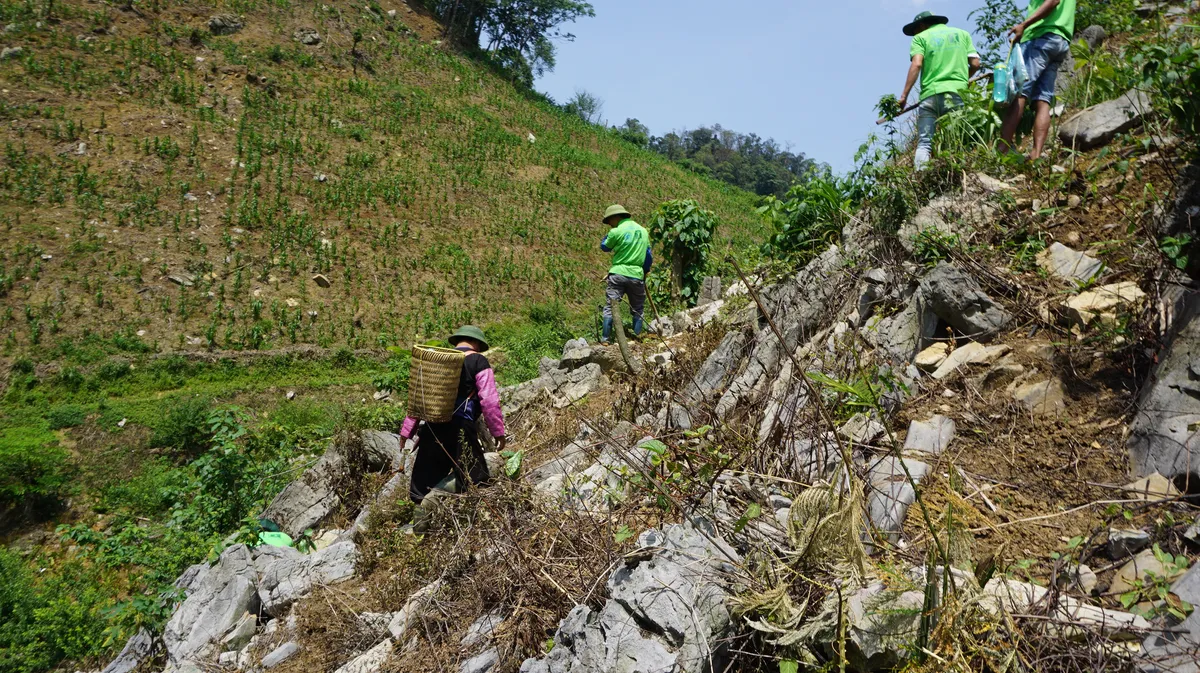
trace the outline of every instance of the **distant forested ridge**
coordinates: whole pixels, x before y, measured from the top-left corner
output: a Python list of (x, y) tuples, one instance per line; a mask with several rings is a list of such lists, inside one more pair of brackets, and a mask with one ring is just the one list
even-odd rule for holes
[(784, 197), (791, 185), (804, 182), (813, 173), (828, 171), (828, 166), (811, 159), (801, 152), (794, 152), (781, 147), (774, 139), (765, 139), (755, 134), (742, 134), (717, 125), (668, 133), (660, 137), (650, 135), (647, 127), (635, 119), (628, 119), (623, 126), (615, 127), (614, 131), (630, 142), (660, 154), (695, 172), (721, 180), (762, 196)]

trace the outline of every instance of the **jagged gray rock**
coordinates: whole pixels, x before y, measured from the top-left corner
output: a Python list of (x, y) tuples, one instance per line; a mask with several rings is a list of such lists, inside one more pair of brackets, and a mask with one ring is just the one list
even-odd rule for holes
[(291, 537), (297, 537), (307, 529), (314, 528), (339, 505), (340, 500), (333, 488), (333, 477), (344, 464), (343, 456), (334, 451), (327, 451), (314, 466), (305, 471), (300, 478), (291, 482), (280, 492), (262, 514), (262, 518), (272, 521)]
[(191, 594), (174, 611), (164, 630), (163, 639), (171, 662), (177, 663), (193, 658), (225, 636), (239, 621), (246, 612), (256, 613), (260, 604), (256, 587), (258, 577), (250, 550), (245, 545), (237, 544), (225, 550), (214, 565), (198, 579)]
[(261, 665), (264, 670), (269, 670), (281, 664), (295, 656), (300, 650), (300, 646), (295, 641), (289, 641), (271, 651), (271, 652), (262, 658)]
[(703, 279), (696, 307), (705, 306), (714, 302), (720, 301), (722, 297), (722, 284), (720, 276), (708, 276)]
[(912, 421), (905, 440), (904, 449), (924, 452), (933, 455), (939, 455), (945, 450), (956, 435), (956, 423), (951, 419), (941, 415), (935, 415), (927, 421)]
[(1045, 250), (1037, 255), (1036, 260), (1038, 265), (1054, 276), (1066, 281), (1076, 283), (1086, 282), (1097, 276), (1105, 267), (1101, 261), (1086, 254), (1074, 250), (1058, 242), (1054, 242)]
[(234, 34), (243, 29), (244, 23), (239, 16), (231, 14), (218, 14), (211, 17), (208, 23), (208, 29), (214, 35), (229, 35)]
[[(1147, 662), (1140, 667), (1144, 673), (1197, 673), (1200, 668), (1200, 610), (1194, 612), (1174, 629), (1149, 636), (1143, 643), (1143, 652), (1146, 656)], [(1171, 590), (1175, 595), (1193, 605), (1200, 605), (1200, 566), (1193, 566), (1187, 573), (1173, 584)]]
[(299, 28), (294, 33), (294, 39), (307, 46), (314, 46), (320, 44), (321, 40), (319, 32), (312, 28)]
[(727, 333), (721, 343), (708, 357), (687, 385), (681, 398), (688, 404), (695, 406), (710, 398), (714, 394), (723, 390), (726, 383), (736, 370), (745, 352), (747, 337), (742, 330), (734, 330)]
[(115, 659), (100, 672), (102, 673), (131, 673), (142, 663), (154, 655), (157, 645), (155, 637), (149, 630), (142, 628), (133, 636), (129, 639), (124, 647)]
[(1065, 147), (1085, 151), (1107, 144), (1118, 134), (1128, 130), (1141, 123), (1142, 117), (1151, 111), (1151, 101), (1148, 94), (1133, 89), (1118, 98), (1089, 107), (1079, 112), (1061, 124), (1059, 131), (1059, 139)]
[(460, 666), (460, 673), (487, 673), (497, 666), (500, 658), (497, 648), (491, 648), (463, 662)]
[(492, 611), (481, 616), (469, 627), (467, 632), (461, 640), (460, 645), (464, 648), (470, 648), (486, 642), (491, 639), (493, 634), (506, 619), (507, 613), (500, 611)]
[(379, 431), (369, 430), (362, 433), (364, 448), (367, 452), (368, 466), (371, 470), (380, 471), (388, 469), (398, 470), (403, 468), (405, 456), (402, 439), (398, 434)]
[(386, 639), (366, 652), (350, 661), (336, 670), (335, 673), (375, 673), (380, 670), (390, 657), (393, 650), (393, 640)]
[(1171, 338), (1165, 354), (1144, 387), (1128, 442), (1134, 471), (1139, 478), (1157, 472), (1172, 480), (1184, 491), (1200, 489), (1200, 435), (1193, 430), (1200, 421), (1200, 311), (1200, 295), (1193, 295), (1187, 301), (1176, 323), (1179, 331)]
[(951, 263), (941, 262), (922, 279), (919, 286), (922, 306), (971, 339), (984, 342), (995, 336), (1007, 325), (1011, 318), (1008, 312), (984, 293), (974, 278)]
[(1091, 25), (1086, 28), (1077, 35), (1077, 40), (1085, 43), (1093, 51), (1101, 46), (1108, 36), (1107, 32), (1102, 26), (1096, 25)]
[(869, 473), (868, 511), (871, 524), (881, 532), (890, 543), (895, 544), (899, 539), (903, 524), (909, 508), (915, 501), (916, 493), (905, 472), (905, 466), (911, 475), (913, 483), (919, 484), (930, 468), (927, 463), (913, 459), (899, 459), (889, 456), (873, 464)]
[(629, 562), (612, 574), (608, 583), (610, 598), (598, 613), (586, 605), (576, 606), (561, 623), (555, 637), (555, 646), (545, 658), (526, 660), (521, 667), (521, 673), (577, 673), (605, 671), (628, 673), (680, 673), (707, 670), (720, 664), (720, 639), (728, 629), (730, 588), (727, 572), (740, 560), (734, 551), (718, 539), (712, 539), (691, 526), (675, 524), (642, 533), (637, 544), (652, 555), (648, 559)]
[(546, 372), (535, 379), (501, 389), (500, 394), (505, 414), (512, 414), (529, 405), (544, 395), (548, 396), (555, 408), (563, 408), (581, 399), (590, 393), (607, 387), (609, 382), (604, 373), (601, 365), (595, 362), (590, 362), (570, 371), (563, 369), (555, 369)]
[(353, 576), (358, 558), (358, 549), (352, 541), (344, 540), (306, 556), (291, 548), (261, 547), (255, 551), (255, 563), (260, 569), (261, 578), (258, 591), (264, 611), (277, 617), (282, 616), (290, 605), (316, 587), (341, 582)]

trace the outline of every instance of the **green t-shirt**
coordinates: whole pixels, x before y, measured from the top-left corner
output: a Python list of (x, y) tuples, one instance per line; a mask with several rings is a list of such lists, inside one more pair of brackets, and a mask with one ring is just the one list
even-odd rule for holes
[[(1076, 0), (1061, 0), (1058, 6), (1047, 16), (1027, 28), (1023, 35), (1022, 44), (1051, 33), (1057, 34), (1069, 41), (1073, 39), (1075, 23), (1076, 5)], [(1030, 16), (1044, 4), (1045, 0), (1031, 0), (1026, 16)]]
[(613, 264), (608, 273), (638, 279), (644, 279), (644, 273), (643, 266), (649, 244), (649, 236), (647, 230), (632, 219), (625, 219), (616, 227), (610, 230), (604, 241), (604, 247), (612, 250), (613, 258)]
[(932, 27), (920, 33), (913, 38), (910, 50), (910, 58), (920, 55), (924, 57), (921, 80), (921, 100), (937, 94), (961, 91), (967, 87), (969, 78), (969, 58), (978, 56), (970, 35), (965, 31), (942, 24)]

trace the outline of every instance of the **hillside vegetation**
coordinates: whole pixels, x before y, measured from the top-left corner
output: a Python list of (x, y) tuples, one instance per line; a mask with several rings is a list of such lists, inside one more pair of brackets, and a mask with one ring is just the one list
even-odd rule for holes
[[(211, 2), (31, 2), (0, 1), (3, 47), (16, 49), (0, 65), (4, 153), (0, 166), (0, 221), (6, 234), (0, 255), (0, 341), (6, 354), (53, 358), (71, 349), (63, 343), (89, 334), (107, 350), (260, 349), (298, 345), (384, 347), (469, 322), (495, 322), (551, 298), (577, 312), (602, 302), (599, 211), (618, 200), (643, 217), (668, 198), (696, 198), (722, 217), (723, 245), (742, 250), (758, 236), (750, 195), (693, 174), (579, 121), (448, 49), (431, 19), (399, 2), (350, 5), (282, 0)], [(244, 26), (233, 33), (214, 35), (208, 24), (220, 12)]]

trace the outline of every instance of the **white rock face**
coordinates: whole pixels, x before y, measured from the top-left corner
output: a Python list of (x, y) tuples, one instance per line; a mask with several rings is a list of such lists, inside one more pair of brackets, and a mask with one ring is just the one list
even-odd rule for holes
[(192, 658), (219, 641), (237, 624), (244, 614), (257, 612), (259, 603), (256, 587), (258, 577), (250, 551), (246, 546), (238, 544), (225, 550), (214, 566), (207, 570), (181, 605), (176, 609), (164, 630), (163, 637), (171, 662), (180, 662)]
[(1095, 277), (1104, 270), (1104, 265), (1101, 261), (1086, 254), (1074, 250), (1058, 242), (1054, 242), (1048, 248), (1037, 255), (1036, 260), (1038, 265), (1052, 275), (1062, 280), (1070, 282), (1085, 282)]

